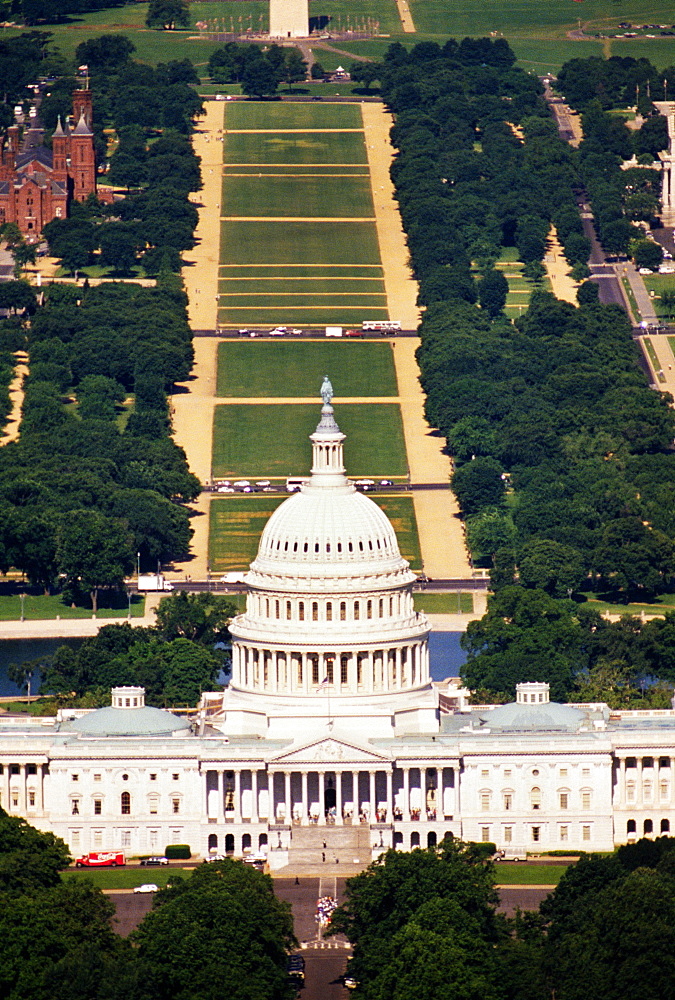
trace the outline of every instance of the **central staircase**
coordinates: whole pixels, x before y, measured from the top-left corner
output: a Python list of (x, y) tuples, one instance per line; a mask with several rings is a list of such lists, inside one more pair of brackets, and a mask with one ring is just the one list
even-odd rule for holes
[(288, 867), (285, 872), (292, 873), (319, 874), (329, 868), (337, 868), (347, 876), (362, 870), (371, 862), (371, 831), (365, 824), (357, 826), (300, 826), (292, 827)]

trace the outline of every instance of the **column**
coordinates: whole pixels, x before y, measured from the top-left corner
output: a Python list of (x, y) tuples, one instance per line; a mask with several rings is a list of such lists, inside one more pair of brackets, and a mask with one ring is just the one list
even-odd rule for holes
[(342, 772), (335, 770), (336, 812), (336, 820), (335, 818), (336, 825), (343, 826), (343, 819), (342, 812), (343, 808), (342, 795)]
[(626, 763), (625, 758), (619, 758), (619, 767), (617, 804), (623, 807), (626, 803)]
[(251, 816), (251, 822), (259, 822), (258, 805), (258, 795), (257, 774), (257, 770), (255, 767), (251, 769), (251, 793), (252, 797)]
[(365, 666), (366, 673), (365, 680), (365, 686), (368, 693), (372, 693), (374, 689), (374, 655), (373, 650), (368, 650)]
[(11, 812), (10, 785), (10, 777), (11, 767), (9, 763), (5, 763), (3, 766), (2, 802), (2, 808), (9, 813)]
[(360, 812), (359, 789), (359, 771), (352, 771), (353, 791), (353, 804), (354, 812), (353, 823), (360, 823)]
[(302, 790), (301, 791), (301, 825), (307, 825), (308, 821), (308, 771), (303, 771), (301, 775)]
[(393, 817), (393, 779), (392, 764), (386, 771), (386, 806), (387, 810), (386, 821), (391, 824)]
[(291, 775), (289, 771), (284, 771), (284, 789), (285, 811), (285, 821), (288, 825), (292, 823), (292, 807), (291, 784)]
[[(36, 803), (38, 811), (42, 814), (44, 811), (44, 764), (37, 764), (37, 775), (38, 779), (37, 786), (37, 801)], [(3, 801), (3, 809), (5, 807)]]
[(397, 689), (401, 689), (402, 685), (402, 662), (401, 647), (397, 647), (395, 651), (396, 677), (397, 678), (396, 687)]
[(670, 786), (670, 794), (669, 799), (671, 807), (675, 806), (675, 757), (670, 757), (670, 772), (669, 776)]
[(216, 815), (218, 819), (222, 819), (225, 815), (225, 774), (223, 769), (219, 769), (216, 771), (217, 777), (217, 811)]
[(325, 825), (325, 772), (319, 770), (318, 774), (319, 790), (319, 825)]
[(25, 763), (21, 763), (19, 766), (20, 770), (19, 779), (19, 812), (25, 817), (27, 804), (26, 784), (27, 772), (27, 768)]
[(370, 786), (369, 790), (370, 806), (370, 824), (375, 823), (377, 820), (376, 810), (377, 812), (376, 793), (376, 772), (371, 770), (369, 773), (369, 782)]
[(234, 769), (234, 820), (237, 824), (241, 822), (241, 769)]
[(403, 777), (403, 822), (410, 822), (410, 806), (409, 767), (402, 767)]
[(636, 803), (638, 808), (642, 808), (644, 802), (643, 789), (643, 768), (642, 757), (636, 757)]
[(348, 668), (348, 688), (349, 692), (355, 694), (358, 690), (358, 654), (356, 651), (352, 651), (349, 655)]

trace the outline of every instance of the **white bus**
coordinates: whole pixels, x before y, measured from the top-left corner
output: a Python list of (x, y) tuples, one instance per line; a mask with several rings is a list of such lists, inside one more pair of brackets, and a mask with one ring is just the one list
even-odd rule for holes
[(384, 320), (379, 321), (362, 321), (362, 330), (365, 332), (377, 332), (385, 334), (394, 334), (401, 331), (401, 321)]

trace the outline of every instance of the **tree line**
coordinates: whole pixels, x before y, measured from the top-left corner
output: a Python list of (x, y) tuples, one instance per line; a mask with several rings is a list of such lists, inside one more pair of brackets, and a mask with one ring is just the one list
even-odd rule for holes
[(584, 1000), (590, 997), (606, 1000), (653, 1000), (669, 996), (675, 974), (673, 947), (675, 940), (675, 840), (665, 837), (624, 846), (608, 857), (584, 856), (564, 873), (557, 888), (544, 900), (538, 911), (521, 913), (510, 919), (496, 912), (495, 871), (490, 855), (495, 845), (465, 844), (448, 838), (437, 848), (404, 853), (391, 850), (346, 884), (345, 901), (334, 913), (330, 932), (346, 934), (354, 951), (347, 970), (358, 984), (353, 994), (360, 1000), (405, 1000), (414, 995), (430, 1000)]
[(307, 66), (300, 50), (292, 46), (280, 46), (274, 43), (264, 48), (254, 44), (239, 44), (231, 41), (212, 52), (208, 62), (209, 78), (216, 84), (240, 83), (242, 91), (246, 96), (255, 97), (271, 96), (276, 93), (281, 82), (287, 83), (290, 90), (292, 83), (306, 80)]

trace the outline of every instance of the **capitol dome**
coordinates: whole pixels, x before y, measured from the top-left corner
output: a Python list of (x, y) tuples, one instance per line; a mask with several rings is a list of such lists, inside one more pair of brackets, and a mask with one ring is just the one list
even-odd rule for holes
[[(416, 577), (400, 553), (394, 529), (383, 510), (346, 478), (343, 460), (343, 435), (335, 419), (330, 382), (326, 378), (322, 387), (323, 404), (320, 422), (312, 435), (313, 459), (310, 481), (281, 504), (271, 516), (261, 536), (258, 552), (245, 579), (248, 587), (246, 612), (233, 618), (230, 629), (233, 640), (231, 692), (272, 695), (279, 706), (279, 695), (295, 701), (294, 713), (316, 713), (316, 692), (329, 693), (334, 709), (356, 716), (362, 712), (359, 701), (367, 697), (370, 707), (382, 700), (381, 715), (389, 720), (396, 711), (392, 696), (406, 703), (405, 712), (417, 717), (405, 700), (413, 691), (419, 693), (429, 687), (428, 620), (414, 608), (412, 590)], [(230, 721), (235, 713), (231, 696)]]
[(480, 715), (480, 722), (494, 732), (576, 732), (586, 721), (585, 713), (571, 706), (550, 701), (548, 682), (528, 682), (516, 685), (516, 701), (498, 707)]
[(187, 735), (190, 729), (190, 722), (167, 711), (145, 705), (145, 688), (128, 686), (112, 688), (112, 705), (88, 712), (79, 718), (62, 725), (65, 730), (75, 732), (86, 738), (162, 736)]

